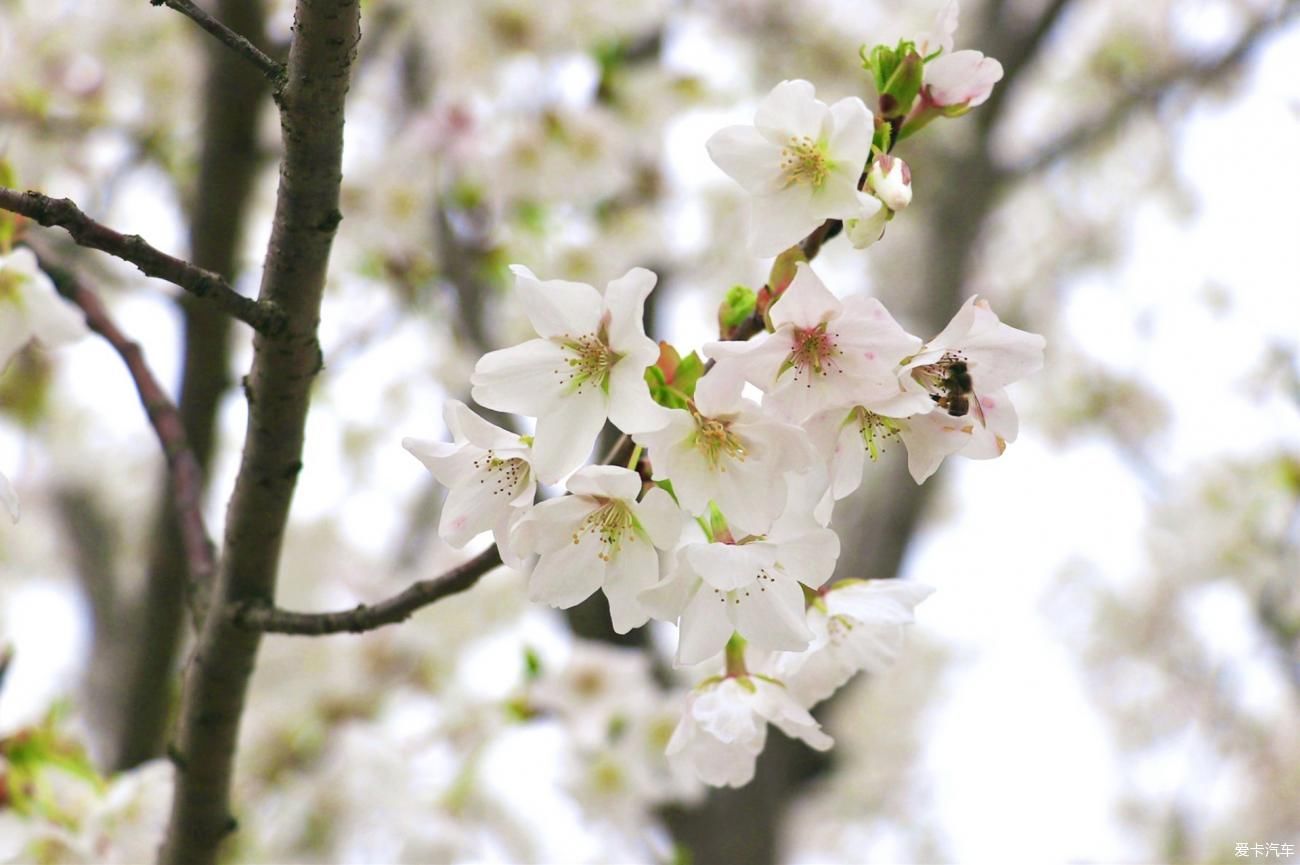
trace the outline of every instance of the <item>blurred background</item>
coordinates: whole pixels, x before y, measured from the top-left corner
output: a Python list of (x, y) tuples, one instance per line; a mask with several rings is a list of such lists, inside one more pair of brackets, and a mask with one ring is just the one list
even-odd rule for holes
[[(244, 722), (237, 788), (240, 831), (231, 862), (382, 862), (1232, 862), (1300, 846), (1300, 163), (1300, 3), (1265, 0), (969, 0), (955, 41), (1000, 59), (1007, 74), (988, 103), (962, 119), (939, 121), (895, 151), (912, 165), (914, 202), (868, 252), (829, 242), (815, 268), (836, 293), (873, 292), (912, 333), (934, 336), (970, 293), (985, 295), (1005, 322), (1048, 336), (1046, 368), (1011, 391), (1022, 416), (1020, 437), (998, 461), (951, 460), (921, 488), (892, 448), (835, 516), (845, 544), (838, 577), (909, 578), (935, 586), (895, 670), (850, 686), (817, 710), (838, 746), (819, 756), (773, 732), (750, 787), (706, 794), (661, 765), (682, 685), (661, 669), (672, 629), (614, 637), (597, 602), (564, 614), (528, 604), (518, 576), (504, 570), (403, 625), (360, 637), (267, 638)], [(601, 283), (639, 264), (659, 273), (650, 332), (688, 351), (716, 336), (716, 307), (730, 285), (761, 286), (769, 265), (746, 254), (744, 193), (707, 160), (703, 142), (720, 126), (749, 121), (759, 97), (784, 78), (808, 78), (824, 100), (874, 96), (857, 48), (928, 30), (940, 3), (874, 0), (558, 2), (370, 0), (349, 100), (343, 214), (321, 328), (325, 355), (280, 583), (282, 606), (326, 610), (377, 599), (461, 559), (435, 536), (442, 491), (398, 444), (403, 436), (443, 438), (442, 402), (465, 397), (478, 356), (528, 335), (504, 267), (519, 261), (544, 276)], [(166, 505), (162, 459), (125, 372), (106, 344), (91, 338), (56, 355), (29, 347), (0, 376), (0, 467), (23, 497), (23, 521), (0, 529), (0, 739), (38, 729), (91, 786), (94, 844), (69, 809), (38, 848), (46, 861), (147, 860), (167, 801), (163, 749), (190, 632), (180, 590), (184, 559)], [(22, 187), (73, 198), (92, 216), (257, 290), (276, 177), (279, 126), (259, 75), (180, 16), (138, 1), (0, 0), (0, 151)], [(175, 393), (208, 481), (208, 526), (218, 538), (245, 425), (241, 377), (250, 359), (249, 332), (110, 258), (70, 247), (61, 231), (31, 233), (96, 287)], [(288, 40), (288, 2), (212, 0), (213, 13), (276, 54)], [(0, 861), (17, 860), (37, 818), (17, 816), (0, 795)], [(630, 709), (613, 740), (597, 728), (612, 692)]]

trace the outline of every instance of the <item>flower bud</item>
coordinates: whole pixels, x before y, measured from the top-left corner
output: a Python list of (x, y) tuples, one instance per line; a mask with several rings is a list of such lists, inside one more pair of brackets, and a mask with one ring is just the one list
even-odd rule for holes
[(897, 212), (907, 207), (912, 198), (911, 175), (909, 166), (902, 160), (884, 153), (874, 161), (868, 174), (868, 187), (889, 210)]

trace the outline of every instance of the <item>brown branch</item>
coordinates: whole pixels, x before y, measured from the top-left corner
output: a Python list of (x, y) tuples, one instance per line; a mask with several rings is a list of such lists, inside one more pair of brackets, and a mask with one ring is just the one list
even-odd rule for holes
[(273, 305), (239, 295), (221, 276), (162, 252), (150, 245), (140, 235), (124, 235), (89, 218), (75, 203), (68, 199), (55, 199), (33, 191), (24, 192), (0, 186), (0, 208), (25, 216), (44, 226), (64, 228), (79, 245), (105, 252), (133, 264), (147, 275), (171, 282), (195, 296), (209, 300), (225, 312), (244, 322), (260, 333), (274, 337), (283, 333), (286, 317)]
[(474, 558), (434, 578), (417, 582), (395, 596), (371, 605), (359, 605), (351, 610), (329, 613), (301, 613), (279, 609), (264, 603), (252, 603), (231, 609), (230, 616), (242, 627), (265, 632), (316, 636), (339, 633), (360, 633), (404, 621), (421, 608), (473, 587), (482, 576), (502, 563), (499, 552), (495, 544)]
[(192, 20), (201, 28), (256, 66), (272, 83), (276, 93), (283, 82), (285, 71), (284, 66), (267, 55), (246, 38), (225, 25), (188, 0), (149, 0), (153, 6), (165, 6), (179, 12)]
[(244, 380), (249, 410), (241, 463), (228, 507), (224, 546), (210, 614), (205, 617), (187, 671), (172, 755), (177, 768), (176, 789), (160, 861), (169, 865), (215, 865), (222, 842), (237, 826), (231, 811), (231, 787), (238, 732), (261, 635), (232, 621), (229, 610), (274, 599), (285, 529), (301, 463), (312, 385), (322, 364), (317, 332), (330, 252), (338, 224), (345, 99), (360, 32), (359, 0), (297, 0), (280, 116), (284, 155), (259, 300), (285, 313), (286, 330), (280, 339), (255, 338), (252, 368)]
[(1134, 113), (1155, 106), (1175, 88), (1184, 85), (1206, 85), (1227, 74), (1244, 61), (1261, 40), (1300, 11), (1300, 2), (1289, 0), (1279, 12), (1256, 21), (1244, 31), (1227, 51), (1214, 60), (1185, 62), (1150, 78), (1134, 89), (1112, 101), (1107, 111), (1065, 133), (1023, 161), (1001, 170), (1003, 174), (1016, 179), (1026, 179), (1054, 165), (1061, 160), (1105, 138), (1116, 130)]
[(200, 617), (215, 573), (215, 551), (203, 521), (201, 500), (203, 485), (202, 473), (191, 449), (178, 411), (147, 364), (141, 347), (120, 330), (97, 295), (89, 289), (71, 272), (52, 263), (47, 256), (38, 253), (41, 266), (51, 277), (62, 294), (82, 309), (90, 329), (105, 339), (123, 360), (163, 452), (171, 478), (173, 503), (182, 532), (191, 587), (191, 601), (196, 617)]

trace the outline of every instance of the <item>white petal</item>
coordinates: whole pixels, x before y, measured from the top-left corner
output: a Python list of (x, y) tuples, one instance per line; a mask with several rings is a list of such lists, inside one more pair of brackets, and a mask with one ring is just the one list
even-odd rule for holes
[(559, 280), (539, 280), (528, 268), (514, 264), (510, 270), (515, 274), (517, 294), (534, 329), (542, 338), (579, 337), (596, 332), (599, 326), (602, 307), (600, 294), (593, 286), (582, 283)]
[(681, 616), (678, 648), (676, 662), (678, 666), (688, 666), (702, 662), (722, 651), (734, 630), (727, 612), (727, 596), (704, 584), (688, 602)]
[(573, 532), (598, 505), (588, 498), (581, 496), (563, 496), (544, 501), (529, 509), (515, 520), (511, 528), (511, 544), (521, 555), (542, 554), (549, 553), (571, 543)]
[(694, 399), (697, 408), (705, 417), (718, 417), (736, 412), (742, 401), (742, 394), (745, 382), (744, 378), (737, 369), (728, 365), (728, 369), (717, 365), (697, 381)]
[(856, 97), (847, 97), (836, 102), (829, 109), (834, 128), (828, 143), (828, 154), (831, 160), (851, 171), (855, 188), (870, 152), (874, 134), (873, 116), (862, 100)]
[(0, 372), (6, 367), (10, 359), (22, 349), (31, 339), (32, 333), (24, 312), (8, 300), (0, 297)]
[(20, 514), (20, 505), (19, 500), (15, 491), (7, 477), (2, 473), (0, 473), (0, 503), (9, 514), (14, 524), (18, 521)]
[(483, 406), (501, 411), (540, 417), (553, 409), (566, 393), (569, 372), (568, 354), (560, 344), (544, 339), (534, 339), (506, 349), (490, 352), (479, 359), (471, 376), (473, 399)]
[(449, 399), (444, 409), (444, 420), (447, 426), (459, 440), (464, 440), (484, 450), (522, 449), (524, 446), (518, 434), (495, 425), (484, 419), (462, 402)]
[(779, 651), (801, 651), (807, 647), (813, 636), (805, 621), (805, 604), (802, 590), (794, 579), (777, 577), (749, 590), (751, 595), (740, 599), (740, 603), (728, 604), (737, 630), (757, 648)]
[(683, 514), (671, 495), (659, 487), (652, 487), (646, 493), (640, 502), (633, 505), (633, 513), (655, 547), (666, 550), (672, 549), (680, 537), (683, 519)]
[(760, 682), (758, 686), (766, 699), (757, 700), (756, 705), (769, 721), (789, 737), (800, 739), (815, 749), (825, 751), (833, 745), (833, 739), (820, 730), (820, 725), (806, 710), (801, 707), (778, 686), (767, 682)]
[[(831, 464), (832, 494), (836, 500), (842, 499), (858, 489), (861, 484), (866, 460), (866, 449), (859, 435), (860, 425), (856, 422), (840, 425)], [(841, 415), (842, 411), (832, 411), (831, 416)]]
[(402, 447), (420, 460), (440, 484), (450, 488), (458, 485), (477, 469), (473, 463), (484, 455), (482, 451), (472, 446), (458, 445), (438, 441), (406, 437), (402, 439)]
[(542, 483), (556, 483), (566, 474), (577, 468), (587, 459), (606, 420), (606, 399), (604, 394), (596, 389), (567, 396), (557, 408), (538, 417), (535, 432), (533, 450), (533, 467)]
[(805, 184), (794, 184), (771, 195), (753, 199), (751, 206), (750, 237), (750, 250), (756, 257), (772, 257), (799, 243), (826, 219), (824, 210), (811, 188)]
[(33, 334), (46, 348), (55, 348), (83, 338), (88, 332), (83, 312), (78, 307), (59, 295), (50, 279), (42, 272), (38, 271), (29, 277), (23, 288), (27, 319)]
[(760, 571), (772, 567), (776, 557), (776, 551), (772, 545), (760, 543), (737, 545), (717, 543), (687, 545), (682, 554), (693, 570), (711, 587), (724, 591), (747, 587), (754, 584)]
[(790, 137), (808, 137), (817, 143), (822, 137), (829, 118), (829, 111), (826, 105), (815, 98), (815, 88), (810, 82), (803, 80), (788, 80), (780, 83), (760, 102), (755, 117), (755, 127), (769, 140), (783, 147)]
[(600, 557), (605, 548), (598, 532), (581, 532), (577, 543), (570, 541), (541, 557), (529, 578), (529, 598), (564, 610), (583, 601), (598, 589), (604, 581), (606, 566)]
[(610, 314), (609, 331), (609, 344), (614, 351), (624, 354), (637, 349), (650, 354), (643, 365), (650, 365), (658, 355), (657, 345), (646, 336), (644, 324), (644, 302), (657, 282), (657, 275), (644, 268), (636, 267), (609, 283), (604, 294), (604, 309)]
[(972, 423), (961, 423), (939, 410), (926, 415), (914, 416), (901, 426), (900, 436), (907, 449), (909, 471), (919, 485), (935, 472), (946, 456), (962, 449), (969, 441)]
[(504, 494), (497, 486), (491, 473), (485, 470), (478, 470), (468, 476), (456, 486), (450, 489), (440, 516), (439, 535), (453, 547), (461, 548), (479, 533), (490, 530), (509, 509), (512, 496)]
[(830, 529), (817, 529), (780, 542), (778, 546), (778, 561), (789, 575), (810, 588), (818, 588), (832, 576), (840, 551), (840, 543), (838, 535)]
[(644, 377), (647, 364), (636, 364), (630, 356), (617, 362), (610, 371), (608, 409), (610, 421), (621, 431), (630, 435), (638, 433), (655, 431), (667, 425), (671, 417), (668, 410), (654, 401)]
[(580, 469), (570, 477), (566, 484), (566, 488), (576, 495), (601, 497), (633, 501), (640, 492), (642, 486), (640, 476), (635, 472), (620, 466), (592, 465)]
[(773, 326), (777, 328), (788, 324), (803, 328), (815, 327), (841, 314), (842, 305), (805, 261), (797, 264), (795, 277), (777, 302), (772, 305), (770, 314)]
[(935, 591), (933, 587), (910, 580), (897, 579), (850, 581), (839, 583), (823, 596), (830, 612), (835, 615), (846, 615), (866, 624), (906, 624), (914, 621), (913, 609)]
[(640, 602), (639, 595), (659, 582), (659, 557), (648, 540), (637, 537), (624, 541), (607, 568), (603, 589), (609, 603), (611, 615), (611, 623), (616, 633), (623, 634), (644, 624), (651, 614)]
[(655, 585), (643, 591), (639, 596), (639, 602), (654, 618), (669, 622), (677, 620), (695, 592), (700, 588), (701, 582), (697, 577), (679, 568)]
[(752, 126), (732, 126), (720, 130), (711, 137), (706, 144), (709, 155), (716, 165), (751, 194), (764, 195), (774, 192), (784, 185), (785, 179), (781, 164), (781, 147), (765, 138)]

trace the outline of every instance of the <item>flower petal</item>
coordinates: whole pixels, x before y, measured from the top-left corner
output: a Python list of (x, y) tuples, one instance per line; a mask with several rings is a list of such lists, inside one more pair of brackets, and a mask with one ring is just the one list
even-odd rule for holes
[(847, 96), (829, 107), (833, 128), (828, 143), (828, 154), (831, 160), (851, 172), (855, 188), (870, 152), (874, 134), (873, 115), (860, 98)]
[(659, 487), (651, 487), (639, 502), (633, 504), (633, 512), (638, 522), (654, 546), (666, 550), (672, 549), (680, 537), (683, 519), (682, 511), (666, 491)]
[(759, 572), (774, 565), (776, 552), (772, 545), (761, 543), (737, 545), (720, 543), (703, 543), (686, 546), (682, 554), (694, 572), (713, 588), (724, 591), (749, 587), (757, 581)]
[(809, 645), (813, 635), (806, 622), (804, 597), (798, 583), (793, 579), (778, 576), (751, 589), (749, 597), (739, 597), (740, 603), (727, 604), (737, 630), (757, 648), (775, 651), (801, 651)]
[(15, 491), (7, 477), (2, 473), (0, 473), (0, 503), (9, 514), (13, 522), (17, 524), (20, 514), (20, 505), (19, 500)]
[(755, 116), (755, 126), (764, 137), (780, 146), (784, 146), (791, 137), (807, 137), (816, 143), (822, 138), (829, 116), (827, 105), (815, 98), (815, 87), (806, 80), (797, 79), (780, 82), (760, 103)]
[(811, 188), (805, 184), (794, 184), (771, 195), (756, 198), (751, 202), (750, 237), (750, 250), (756, 257), (773, 257), (798, 243), (822, 223), (826, 217), (824, 209)]
[(569, 373), (568, 354), (561, 345), (546, 339), (534, 339), (512, 347), (487, 353), (479, 359), (471, 376), (472, 396), (479, 404), (495, 410), (539, 417), (551, 411), (566, 394), (566, 377)]
[(802, 328), (814, 327), (840, 315), (843, 307), (841, 303), (806, 262), (798, 262), (796, 269), (796, 274), (778, 301), (770, 307), (772, 324), (776, 329), (788, 324)]
[(516, 292), (529, 319), (539, 336), (544, 338), (577, 337), (595, 333), (599, 327), (602, 305), (599, 292), (592, 286), (582, 283), (559, 280), (540, 280), (527, 268), (521, 265), (512, 265), (510, 269), (516, 278)]
[(608, 328), (610, 347), (616, 352), (626, 355), (630, 352), (637, 351), (648, 356), (644, 358), (643, 368), (654, 362), (658, 355), (658, 345), (645, 335), (644, 310), (645, 300), (657, 282), (657, 275), (644, 268), (636, 267), (609, 283), (604, 294), (603, 307), (610, 317)]
[(623, 634), (646, 623), (650, 616), (650, 612), (639, 601), (641, 593), (657, 583), (659, 576), (659, 558), (652, 545), (646, 540), (639, 537), (633, 537), (624, 541), (607, 568), (603, 589), (609, 603), (612, 626), (616, 633)]
[(565, 486), (573, 494), (583, 496), (595, 496), (633, 501), (640, 492), (641, 488), (640, 476), (635, 472), (620, 466), (598, 465), (590, 465), (580, 469), (570, 477)]
[(752, 126), (743, 125), (723, 128), (711, 136), (706, 145), (710, 157), (718, 167), (750, 193), (756, 195), (768, 195), (784, 186), (785, 179), (781, 164), (782, 155), (780, 146), (768, 140)]
[(535, 432), (533, 451), (533, 467), (542, 483), (556, 483), (566, 474), (579, 467), (588, 457), (606, 419), (606, 396), (598, 390), (586, 390), (566, 397), (561, 406), (538, 417)]
[(678, 647), (676, 662), (678, 666), (687, 666), (703, 662), (722, 651), (734, 630), (727, 613), (727, 596), (705, 585), (698, 590), (687, 604), (681, 615)]
[(605, 563), (600, 557), (606, 550), (599, 533), (587, 531), (580, 534), (576, 542), (565, 543), (552, 552), (542, 555), (529, 577), (529, 599), (563, 609), (575, 606), (596, 591), (604, 581), (606, 569)]
[(639, 363), (630, 355), (616, 363), (610, 371), (608, 407), (609, 419), (619, 430), (629, 435), (658, 430), (667, 425), (671, 417), (668, 410), (654, 401), (645, 380), (645, 370), (649, 363)]
[(491, 423), (477, 414), (464, 403), (457, 400), (448, 400), (444, 409), (444, 421), (458, 441), (463, 440), (485, 450), (521, 449), (525, 447), (518, 434)]

